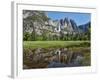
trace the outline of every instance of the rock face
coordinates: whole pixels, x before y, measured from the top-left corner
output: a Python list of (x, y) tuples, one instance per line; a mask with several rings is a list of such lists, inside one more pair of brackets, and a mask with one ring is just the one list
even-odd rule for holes
[(65, 19), (61, 19), (60, 22), (60, 26), (61, 30), (63, 30), (69, 33), (73, 32), (77, 32), (78, 30), (77, 26), (74, 20), (66, 18)]
[(71, 19), (67, 18), (63, 18), (65, 19), (55, 20), (49, 20), (48, 24), (50, 25), (45, 27), (47, 27), (48, 30), (50, 26), (51, 27), (52, 27), (51, 31), (57, 33), (61, 32), (61, 31), (65, 34), (66, 34), (78, 33), (78, 27), (75, 21)]
[(82, 32), (87, 32), (91, 25), (91, 22), (88, 22), (88, 23), (78, 26), (79, 30)]

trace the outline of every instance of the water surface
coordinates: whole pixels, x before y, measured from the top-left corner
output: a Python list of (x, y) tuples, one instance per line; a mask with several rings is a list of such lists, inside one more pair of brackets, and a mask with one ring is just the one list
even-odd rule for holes
[(85, 47), (79, 47), (77, 48), (50, 48), (46, 49), (44, 48), (28, 49), (24, 49), (23, 60), (23, 69), (28, 69), (43, 68), (51, 68), (66, 67), (71, 67), (86, 66), (90, 66), (91, 61), (90, 56), (90, 48), (88, 47), (83, 48)]

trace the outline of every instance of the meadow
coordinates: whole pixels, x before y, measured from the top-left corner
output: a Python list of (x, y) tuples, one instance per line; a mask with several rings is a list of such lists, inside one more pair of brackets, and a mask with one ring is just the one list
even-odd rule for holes
[(90, 41), (24, 41), (23, 44), (24, 46), (22, 47), (27, 48), (31, 48), (29, 49), (33, 48), (31, 49), (38, 48), (55, 48), (68, 47), (86, 47), (90, 46)]

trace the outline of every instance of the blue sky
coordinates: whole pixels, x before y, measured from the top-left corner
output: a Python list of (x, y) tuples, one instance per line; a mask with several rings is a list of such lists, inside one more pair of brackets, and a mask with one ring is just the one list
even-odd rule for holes
[(86, 23), (90, 21), (91, 21), (91, 14), (89, 13), (82, 13), (68, 12), (54, 12), (50, 11), (52, 12), (46, 12), (46, 13), (48, 16), (49, 17), (54, 20), (59, 19), (57, 20), (61, 19), (65, 19), (63, 18), (68, 17), (70, 19), (76, 20), (75, 21), (77, 25), (81, 25)]

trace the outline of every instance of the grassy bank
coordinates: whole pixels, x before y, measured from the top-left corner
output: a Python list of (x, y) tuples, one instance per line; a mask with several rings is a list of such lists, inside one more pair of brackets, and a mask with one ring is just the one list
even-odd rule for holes
[(22, 47), (27, 48), (33, 48), (31, 49), (38, 48), (54, 48), (67, 47), (89, 47), (90, 45), (90, 41), (24, 41), (23, 44), (24, 46)]

